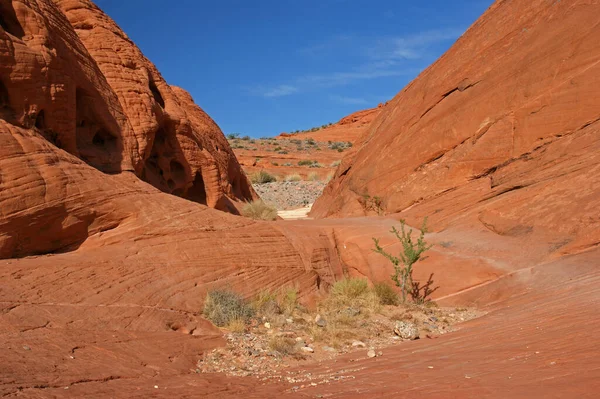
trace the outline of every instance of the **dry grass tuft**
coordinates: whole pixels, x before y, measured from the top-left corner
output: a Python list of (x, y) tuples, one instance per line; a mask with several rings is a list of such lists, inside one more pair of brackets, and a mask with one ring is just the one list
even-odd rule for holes
[(357, 308), (362, 310), (375, 311), (379, 309), (379, 299), (370, 287), (366, 279), (354, 278), (345, 278), (334, 283), (327, 299), (323, 302), (327, 308), (340, 309), (347, 307)]
[(284, 356), (294, 355), (296, 352), (296, 342), (294, 339), (286, 337), (273, 337), (269, 342), (269, 348), (279, 353)]
[(392, 287), (387, 284), (383, 283), (376, 283), (373, 288), (374, 291), (379, 299), (380, 305), (390, 305), (397, 306), (400, 302), (400, 298), (398, 294)]
[(277, 181), (277, 178), (269, 173), (265, 171), (261, 170), (260, 172), (257, 172), (250, 175), (250, 179), (253, 184), (261, 184), (273, 182)]
[(299, 174), (291, 174), (289, 175), (288, 175), (283, 179), (287, 182), (295, 182), (303, 180)]
[(242, 209), (241, 213), (243, 216), (251, 218), (257, 220), (264, 220), (271, 221), (277, 219), (277, 210), (273, 207), (264, 203), (262, 200), (256, 200), (246, 204)]
[(225, 328), (231, 332), (234, 333), (245, 333), (247, 324), (245, 320), (240, 318), (235, 318), (229, 322)]

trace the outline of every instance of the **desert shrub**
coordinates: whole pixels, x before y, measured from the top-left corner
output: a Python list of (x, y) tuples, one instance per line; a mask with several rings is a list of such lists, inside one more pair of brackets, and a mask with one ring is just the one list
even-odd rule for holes
[(268, 289), (266, 289), (259, 292), (254, 299), (252, 303), (252, 306), (258, 314), (262, 316), (266, 316), (270, 318), (276, 315), (281, 313), (281, 309), (279, 304), (279, 300), (278, 296), (276, 292)]
[(336, 167), (340, 165), (341, 163), (341, 161), (339, 160), (332, 162), (330, 166), (331, 167)]
[(288, 154), (288, 151), (286, 150), (282, 150), (277, 152), (279, 153), (277, 154)]
[(242, 209), (240, 213), (244, 216), (257, 220), (265, 220), (269, 221), (277, 219), (277, 210), (273, 207), (266, 204), (261, 200), (256, 200), (246, 204)]
[(412, 281), (412, 286), (410, 292), (411, 297), (415, 303), (420, 304), (427, 304), (431, 302), (430, 297), (440, 286), (433, 287), (433, 273), (431, 273), (427, 281), (423, 284), (417, 281)]
[[(421, 258), (422, 254), (432, 247), (425, 242), (424, 237), (427, 231), (426, 225), (427, 221), (427, 216), (423, 222), (417, 242), (413, 242), (412, 237), (412, 229), (407, 232), (405, 226), (405, 221), (401, 219), (401, 229), (399, 232), (394, 226), (391, 231), (401, 243), (402, 249), (398, 256), (391, 255), (382, 248), (379, 244), (379, 239), (373, 238), (375, 246), (374, 252), (379, 253), (390, 261), (393, 265), (394, 269), (394, 274), (390, 277), (401, 290), (402, 294), (402, 302), (405, 303), (407, 294), (412, 294), (414, 289), (413, 274), (413, 265)], [(414, 302), (426, 302), (428, 298), (417, 298)], [(433, 284), (432, 276), (430, 276), (431, 284)]]
[(328, 144), (329, 148), (333, 150), (337, 150), (338, 152), (342, 152), (346, 149), (352, 147), (352, 143), (350, 142), (328, 142)]
[(252, 303), (252, 305), (258, 314), (265, 316), (272, 317), (277, 314), (292, 315), (298, 304), (298, 290), (294, 287), (286, 287), (288, 288), (283, 288), (278, 291), (270, 290), (269, 289), (263, 290), (257, 294)]
[(286, 163), (285, 163), (282, 165), (288, 167), (292, 166), (292, 164), (288, 162)]
[(271, 162), (272, 165), (275, 166), (279, 166), (279, 163), (275, 162)]
[(227, 134), (227, 138), (233, 140), (233, 139), (237, 139), (240, 135), (239, 133), (229, 133), (231, 134)]
[(209, 291), (206, 298), (203, 311), (205, 317), (219, 327), (223, 327), (235, 322), (239, 324), (240, 320), (246, 323), (254, 316), (254, 311), (244, 298), (232, 291), (218, 289)]
[(313, 138), (309, 138), (305, 140), (305, 142), (307, 145), (311, 145), (312, 146), (316, 144), (316, 142)]
[(293, 355), (296, 351), (296, 342), (294, 339), (287, 337), (279, 337), (275, 336), (269, 340), (269, 348), (285, 356), (289, 355)]
[[(292, 175), (287, 175), (284, 179), (285, 181), (290, 182), (301, 181), (302, 179), (300, 175), (298, 174), (290, 174)], [(287, 164), (286, 166), (288, 166)]]
[(241, 333), (245, 332), (247, 324), (248, 323), (244, 320), (239, 318), (237, 318), (232, 320), (224, 327), (228, 330), (233, 333)]
[(400, 300), (398, 295), (394, 289), (387, 284), (383, 283), (376, 283), (373, 288), (376, 294), (379, 299), (380, 304), (385, 305), (393, 305), (395, 306), (399, 304)]
[(379, 302), (377, 295), (370, 289), (367, 279), (355, 278), (344, 278), (336, 282), (335, 282), (331, 288), (328, 296), (325, 301), (326, 305), (329, 309), (342, 309), (346, 307), (361, 308), (369, 310), (375, 310)]
[(317, 173), (315, 172), (311, 172), (310, 174), (309, 172), (307, 179), (310, 181), (318, 181), (319, 179), (319, 177)]
[(282, 149), (282, 147), (278, 146), (277, 145), (274, 149), (274, 151), (281, 151)]
[(322, 168), (322, 165), (319, 163), (315, 161), (313, 161), (315, 162), (310, 165), (309, 164), (309, 168)]
[(296, 308), (298, 304), (298, 289), (294, 287), (288, 287), (283, 290), (281, 299), (280, 306), (284, 314), (289, 315), (293, 313)]
[(299, 161), (298, 162), (298, 166), (309, 166), (317, 163), (317, 161), (315, 160), (301, 160)]
[(240, 140), (249, 141), (251, 140), (250, 136), (247, 135), (240, 138), (242, 139)]
[(257, 172), (250, 175), (250, 179), (253, 184), (262, 184), (267, 183), (274, 182), (278, 179), (274, 176), (265, 171), (261, 170), (260, 172)]
[(380, 196), (375, 196), (371, 197), (370, 195), (366, 193), (362, 195), (361, 202), (365, 210), (369, 211), (370, 210), (377, 212), (378, 215), (382, 215), (384, 211), (383, 206), (383, 200)]

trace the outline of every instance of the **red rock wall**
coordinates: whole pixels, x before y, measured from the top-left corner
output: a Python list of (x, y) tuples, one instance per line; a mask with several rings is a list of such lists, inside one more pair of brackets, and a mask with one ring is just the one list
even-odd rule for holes
[(0, 47), (0, 117), (16, 126), (35, 130), (50, 142), (106, 173), (129, 171), (163, 191), (223, 210), (236, 212), (234, 202), (249, 200), (256, 197), (220, 129), (209, 116), (193, 103), (191, 96), (182, 90), (169, 87), (156, 69), (118, 27), (96, 6), (86, 1), (4, 1), (0, 2), (1, 12)]
[(462, 219), (501, 235), (516, 236), (543, 231), (552, 235), (557, 247), (566, 252), (592, 246), (600, 233), (600, 222), (596, 214), (600, 204), (599, 150), (600, 88), (600, 27), (597, 23), (600, 7), (597, 2), (517, 0), (495, 3), (457, 42), (451, 49), (396, 96), (370, 126), (356, 152), (345, 158), (323, 195), (313, 207), (312, 217), (351, 216), (377, 213), (365, 208), (365, 196), (382, 198), (381, 214), (400, 214), (416, 224), (424, 215), (429, 215), (434, 228), (441, 229)]

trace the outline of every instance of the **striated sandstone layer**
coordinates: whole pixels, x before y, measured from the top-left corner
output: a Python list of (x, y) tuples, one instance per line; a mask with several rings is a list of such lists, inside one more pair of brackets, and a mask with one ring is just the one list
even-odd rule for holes
[[(133, 383), (128, 389), (151, 388), (157, 379), (164, 381), (190, 374), (203, 351), (223, 343), (220, 332), (200, 316), (206, 292), (214, 287), (227, 287), (249, 297), (266, 288), (295, 285), (303, 297), (325, 289), (342, 273), (332, 238), (327, 231), (308, 226), (293, 226), (255, 221), (214, 210), (193, 202), (163, 193), (129, 173), (106, 175), (49, 142), (35, 130), (20, 128), (0, 119), (1, 212), (0, 217), (0, 282), (0, 358), (3, 364), (0, 376), (0, 394), (46, 395), (45, 389), (85, 386), (86, 395), (94, 393), (93, 383), (121, 380)], [(197, 377), (193, 372), (192, 382), (228, 385), (222, 378)], [(118, 396), (129, 396), (123, 391)]]
[[(0, 395), (8, 397), (307, 397), (392, 397), (418, 395), (429, 397), (595, 397), (600, 385), (597, 331), (600, 300), (598, 258), (598, 130), (593, 115), (597, 56), (597, 2), (498, 2), (445, 57), (423, 74), (432, 85), (414, 82), (421, 89), (409, 98), (402, 94), (386, 107), (341, 166), (331, 190), (340, 190), (331, 214), (364, 214), (363, 180), (370, 196), (383, 196), (386, 216), (268, 223), (251, 221), (164, 193), (136, 176), (143, 176), (164, 191), (170, 191), (144, 174), (156, 137), (144, 141), (136, 121), (156, 122), (165, 132), (165, 146), (156, 151), (158, 176), (173, 176), (164, 159), (178, 158), (176, 139), (191, 163), (206, 161), (187, 152), (186, 129), (213, 125), (181, 89), (165, 87), (156, 76), (157, 100), (151, 87), (137, 109), (116, 76), (122, 76), (112, 48), (104, 61), (85, 32), (91, 31), (107, 40), (122, 33), (90, 3), (77, 1), (0, 1), (0, 319)], [(208, 288), (226, 286), (249, 296), (265, 288), (297, 285), (303, 299), (321, 291), (343, 274), (387, 281), (391, 267), (372, 250), (371, 237), (382, 237), (382, 245), (395, 252), (399, 246), (386, 232), (402, 216), (413, 222), (429, 214), (435, 231), (426, 238), (436, 245), (415, 268), (419, 280), (434, 271), (439, 302), (459, 306), (475, 304), (490, 312), (453, 333), (383, 349), (383, 356), (368, 360), (365, 352), (345, 355), (335, 362), (307, 365), (315, 383), (294, 394), (295, 382), (269, 382), (195, 373), (196, 362), (207, 349), (223, 344), (221, 332), (201, 317), (200, 309)], [(446, 139), (469, 131), (464, 118), (489, 110), (490, 103), (501, 110), (520, 102), (525, 94), (546, 100), (546, 105), (515, 125), (515, 143), (523, 143), (521, 134), (545, 134), (573, 123), (573, 130), (547, 138), (532, 150), (458, 186), (455, 173), (482, 163), (460, 159), (472, 138), (425, 166), (416, 183), (398, 172), (433, 147), (447, 145)], [(435, 91), (453, 76), (470, 71), (490, 74), (493, 86), (469, 100), (483, 83), (460, 86), (427, 112), (419, 104), (436, 98)], [(454, 114), (456, 129), (422, 147), (388, 131), (404, 117), (427, 129), (407, 132), (414, 137), (442, 128)], [(491, 160), (506, 146), (500, 121), (482, 130), (472, 146), (485, 144)], [(396, 190), (427, 194), (407, 210)], [(395, 178), (383, 186), (368, 177), (380, 167)], [(547, 77), (557, 55), (566, 69), (555, 69), (556, 83)], [(457, 188), (436, 192), (445, 175)], [(470, 64), (477, 51), (486, 52), (485, 65)], [(147, 104), (161, 117), (147, 119)], [(209, 176), (202, 170), (209, 205)], [(126, 54), (135, 54), (134, 47), (121, 43)], [(547, 69), (531, 69), (532, 59)], [(537, 70), (539, 81), (525, 79)], [(132, 117), (138, 108), (145, 117)]]
[(106, 173), (130, 171), (161, 190), (219, 209), (236, 212), (234, 202), (249, 200), (256, 197), (221, 131), (211, 118), (193, 103), (191, 96), (181, 89), (169, 86), (156, 69), (110, 18), (89, 1), (4, 1), (0, 5), (0, 117), (16, 126), (35, 130), (56, 146), (78, 157), (90, 165)]
[[(600, 234), (600, 220), (597, 215), (600, 201), (600, 26), (597, 22), (600, 5), (595, 1), (564, 1), (520, 0), (495, 3), (457, 42), (449, 51), (398, 94), (372, 123), (362, 138), (365, 143), (345, 158), (322, 196), (314, 205), (311, 216), (318, 217), (358, 216), (368, 214), (396, 214), (417, 225), (423, 216), (429, 216), (431, 226), (438, 231), (451, 227), (479, 230), (527, 243), (534, 238), (550, 244), (556, 256), (578, 252), (597, 245)], [(383, 199), (379, 210), (364, 199), (375, 197)]]

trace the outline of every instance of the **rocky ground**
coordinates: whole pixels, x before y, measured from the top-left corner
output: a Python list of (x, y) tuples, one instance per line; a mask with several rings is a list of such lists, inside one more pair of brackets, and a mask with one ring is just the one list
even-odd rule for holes
[(252, 184), (255, 190), (265, 202), (273, 206), (278, 210), (285, 210), (298, 208), (307, 206), (313, 203), (321, 194), (326, 184), (324, 181), (310, 181), (278, 182), (259, 184)]
[[(385, 356), (386, 349), (398, 345), (410, 345), (410, 340), (421, 339), (430, 339), (459, 329), (459, 323), (478, 317), (483, 312), (465, 308), (443, 308), (419, 306), (385, 306), (381, 310), (366, 317), (361, 318), (357, 328), (352, 328), (352, 335), (334, 344), (328, 340), (331, 336), (315, 335), (315, 329), (324, 331), (329, 328), (327, 318), (303, 313), (287, 317), (280, 324), (273, 318), (264, 317), (256, 321), (243, 332), (231, 332), (224, 330), (227, 346), (207, 352), (198, 362), (196, 373), (224, 373), (228, 375), (253, 377), (262, 381), (275, 380), (282, 381), (292, 384), (291, 391), (296, 391), (345, 379), (352, 378), (352, 370), (322, 374), (309, 372), (309, 364), (326, 360), (333, 360), (340, 355), (352, 353), (362, 354), (361, 358), (367, 359)], [(283, 340), (291, 343), (289, 347), (273, 344)], [(361, 317), (357, 314), (351, 317)]]

